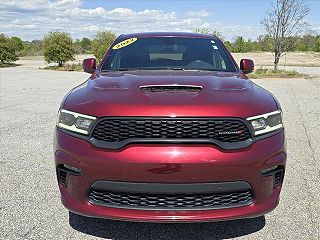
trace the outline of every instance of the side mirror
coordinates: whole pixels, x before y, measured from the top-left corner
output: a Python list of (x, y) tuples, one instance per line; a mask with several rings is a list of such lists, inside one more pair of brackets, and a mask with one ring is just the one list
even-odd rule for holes
[(94, 73), (95, 69), (96, 71), (96, 59), (94, 58), (86, 58), (88, 59), (84, 59), (82, 65), (84, 72), (91, 73), (91, 74)]
[(243, 73), (248, 74), (246, 73), (251, 73), (254, 69), (254, 64), (253, 60), (249, 59), (241, 59), (240, 62), (240, 69)]

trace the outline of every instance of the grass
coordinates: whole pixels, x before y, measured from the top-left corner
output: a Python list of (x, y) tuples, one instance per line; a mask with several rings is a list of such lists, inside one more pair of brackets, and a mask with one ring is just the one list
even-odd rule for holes
[(299, 78), (307, 76), (294, 70), (278, 70), (263, 68), (258, 68), (260, 69), (256, 69), (253, 73), (248, 74), (248, 77), (251, 78), (255, 79), (256, 78)]
[(0, 68), (11, 67), (21, 66), (19, 65), (21, 64), (12, 63), (0, 63)]
[(62, 66), (48, 66), (41, 69), (48, 70), (65, 71), (82, 71), (82, 65), (78, 63), (73, 63), (71, 64), (65, 64)]

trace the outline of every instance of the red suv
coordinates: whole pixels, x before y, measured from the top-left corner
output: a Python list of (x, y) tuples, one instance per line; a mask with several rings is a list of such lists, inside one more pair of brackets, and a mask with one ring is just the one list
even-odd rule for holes
[(54, 152), (57, 176), (62, 202), (70, 211), (83, 215), (89, 216), (138, 221), (172, 222), (189, 221), (209, 221), (260, 216), (274, 209), (278, 203), (284, 175), (286, 159), (285, 138), (281, 108), (276, 98), (266, 90), (250, 81), (245, 75), (254, 69), (253, 60), (242, 59), (239, 68), (233, 58), (219, 39), (210, 35), (187, 33), (140, 33), (119, 36), (106, 53), (98, 67), (94, 58), (84, 60), (83, 65), (84, 71), (92, 74), (88, 80), (71, 90), (61, 103), (56, 127)]

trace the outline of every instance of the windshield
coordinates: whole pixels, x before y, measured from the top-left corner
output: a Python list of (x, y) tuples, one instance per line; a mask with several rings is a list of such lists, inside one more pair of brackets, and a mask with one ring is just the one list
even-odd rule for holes
[(195, 38), (165, 37), (147, 37), (145, 38), (131, 38), (118, 42), (114, 45), (112, 47), (102, 66), (102, 71), (116, 71), (137, 70), (141, 69), (150, 70), (200, 70), (215, 71), (236, 72), (237, 70), (233, 62), (225, 49), (220, 42), (211, 39)]

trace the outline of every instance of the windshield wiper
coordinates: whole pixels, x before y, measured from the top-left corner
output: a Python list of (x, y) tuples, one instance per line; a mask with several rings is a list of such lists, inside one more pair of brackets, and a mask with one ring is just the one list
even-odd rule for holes
[(137, 71), (141, 69), (131, 68), (116, 68), (114, 69), (105, 69), (101, 71), (103, 72), (118, 71)]
[(185, 69), (181, 67), (140, 67), (142, 68), (137, 68), (137, 70), (175, 70), (184, 71)]
[(175, 70), (179, 70), (183, 71), (187, 70), (181, 67), (174, 67), (170, 69)]
[(101, 71), (104, 72), (121, 71), (133, 71), (150, 70), (162, 70), (185, 71), (221, 71), (223, 70), (215, 69), (203, 69), (191, 68), (173, 67), (144, 67), (140, 68), (123, 68), (105, 69)]

